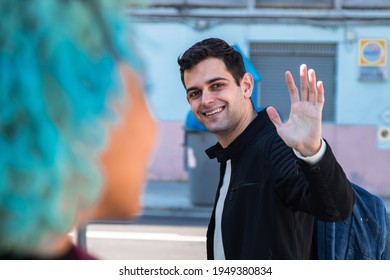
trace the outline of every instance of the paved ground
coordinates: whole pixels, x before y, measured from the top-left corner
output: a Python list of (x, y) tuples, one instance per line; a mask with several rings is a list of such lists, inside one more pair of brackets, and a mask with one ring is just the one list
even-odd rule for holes
[(210, 205), (197, 206), (192, 204), (190, 194), (190, 186), (185, 182), (149, 182), (145, 188), (143, 199), (144, 209), (138, 218), (129, 220), (106, 221), (102, 220), (94, 221), (80, 231), (78, 236), (80, 246), (82, 246), (93, 255), (101, 259), (114, 259), (159, 260), (180, 259), (199, 260), (206, 259), (206, 231), (212, 209)]

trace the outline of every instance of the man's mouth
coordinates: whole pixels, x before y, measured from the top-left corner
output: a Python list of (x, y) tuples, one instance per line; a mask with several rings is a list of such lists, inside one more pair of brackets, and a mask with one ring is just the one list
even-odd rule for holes
[(211, 116), (216, 114), (222, 111), (223, 111), (224, 107), (220, 107), (218, 108), (217, 108), (207, 112), (204, 112), (203, 115), (207, 116)]

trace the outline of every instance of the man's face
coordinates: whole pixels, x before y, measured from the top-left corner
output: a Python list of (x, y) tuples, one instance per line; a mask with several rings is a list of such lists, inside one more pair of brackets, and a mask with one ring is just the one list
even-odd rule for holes
[(248, 107), (245, 102), (250, 102), (249, 97), (242, 89), (243, 83), (238, 87), (232, 75), (227, 70), (223, 61), (216, 58), (209, 58), (194, 66), (193, 68), (184, 72), (184, 79), (187, 95), (187, 99), (195, 116), (200, 123), (205, 126), (208, 131), (217, 135), (217, 137), (229, 137), (242, 123)]

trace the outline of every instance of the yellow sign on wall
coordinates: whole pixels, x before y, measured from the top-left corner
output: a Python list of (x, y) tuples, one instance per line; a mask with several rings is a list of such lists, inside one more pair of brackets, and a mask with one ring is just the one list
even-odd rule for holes
[(386, 64), (387, 48), (385, 39), (359, 39), (359, 66), (385, 66)]

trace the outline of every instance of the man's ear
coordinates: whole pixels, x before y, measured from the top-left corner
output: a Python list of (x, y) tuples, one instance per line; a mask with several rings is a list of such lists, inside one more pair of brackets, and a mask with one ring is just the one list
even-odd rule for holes
[(254, 85), (254, 81), (252, 75), (249, 73), (245, 73), (241, 81), (241, 86), (243, 90), (244, 94), (245, 97), (249, 98), (251, 97)]

